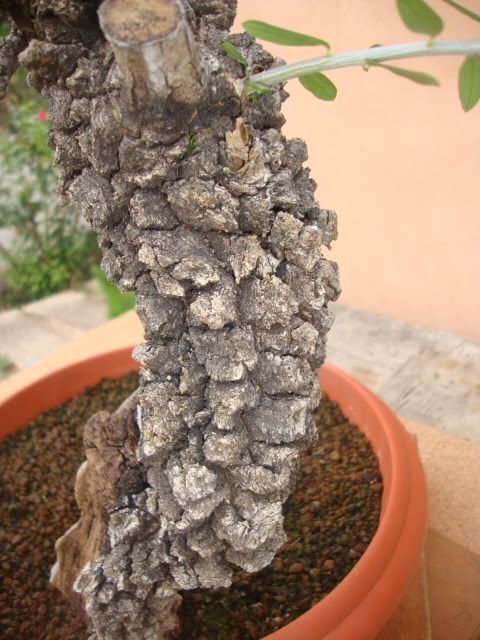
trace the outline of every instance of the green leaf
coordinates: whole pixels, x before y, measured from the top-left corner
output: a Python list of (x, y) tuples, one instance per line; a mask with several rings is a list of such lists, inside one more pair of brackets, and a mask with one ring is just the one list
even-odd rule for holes
[(480, 98), (480, 55), (472, 55), (467, 57), (466, 57), (460, 68), (459, 75), (459, 93), (461, 102), (464, 110), (469, 111), (476, 105)]
[(300, 83), (309, 91), (318, 98), (327, 101), (333, 101), (337, 95), (337, 91), (336, 87), (327, 76), (319, 72), (310, 74), (299, 77)]
[(403, 21), (407, 28), (414, 32), (428, 34), (433, 38), (443, 30), (444, 26), (443, 22), (439, 15), (432, 10), (429, 5), (422, 0), (396, 0), (397, 8)]
[(256, 38), (277, 44), (291, 46), (323, 46), (329, 49), (330, 45), (324, 40), (308, 35), (292, 31), (263, 22), (254, 20), (247, 20), (241, 24), (246, 32)]
[(460, 12), (474, 20), (478, 22), (480, 22), (480, 15), (461, 5), (453, 0), (442, 0), (445, 2), (449, 5), (456, 9)]
[(434, 86), (440, 86), (439, 81), (433, 76), (424, 72), (408, 70), (403, 68), (371, 60), (367, 60), (367, 63), (371, 66), (383, 68), (397, 75), (408, 79), (419, 84)]
[(243, 56), (240, 52), (232, 43), (228, 42), (223, 42), (220, 46), (227, 54), (239, 62), (246, 67), (248, 67), (248, 62)]

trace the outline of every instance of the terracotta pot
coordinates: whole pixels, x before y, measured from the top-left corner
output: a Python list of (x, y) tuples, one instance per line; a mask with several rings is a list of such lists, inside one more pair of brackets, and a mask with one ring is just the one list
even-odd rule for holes
[[(360, 427), (369, 439), (379, 460), (384, 486), (381, 515), (379, 527), (370, 544), (354, 568), (336, 588), (316, 606), (281, 629), (266, 637), (272, 640), (370, 640), (379, 632), (390, 616), (405, 590), (414, 571), (424, 542), (427, 514), (426, 486), (420, 460), (412, 440), (394, 414), (373, 394), (361, 384), (340, 370), (326, 363), (319, 372), (321, 386), (330, 397), (338, 402), (346, 416)], [(132, 348), (124, 348), (87, 359), (57, 370), (11, 396), (0, 404), (0, 439), (19, 428), (40, 413), (68, 399), (79, 392), (86, 386), (95, 384), (105, 377), (118, 377), (139, 367), (130, 357)]]

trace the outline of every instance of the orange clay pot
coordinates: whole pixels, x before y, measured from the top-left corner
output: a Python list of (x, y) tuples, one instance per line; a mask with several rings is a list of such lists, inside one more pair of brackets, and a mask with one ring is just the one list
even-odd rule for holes
[[(384, 486), (379, 527), (370, 544), (354, 568), (334, 590), (313, 608), (281, 629), (267, 636), (271, 640), (366, 640), (374, 638), (386, 622), (403, 594), (414, 571), (423, 545), (426, 530), (427, 508), (425, 479), (415, 445), (395, 415), (372, 393), (358, 382), (337, 368), (327, 363), (321, 368), (319, 375), (321, 386), (328, 396), (338, 402), (344, 414), (362, 430), (370, 441), (379, 460)], [(105, 377), (118, 377), (140, 366), (129, 357), (133, 348), (124, 348), (87, 359), (59, 369), (12, 395), (0, 404), (0, 439), (19, 428), (42, 412), (61, 403)]]

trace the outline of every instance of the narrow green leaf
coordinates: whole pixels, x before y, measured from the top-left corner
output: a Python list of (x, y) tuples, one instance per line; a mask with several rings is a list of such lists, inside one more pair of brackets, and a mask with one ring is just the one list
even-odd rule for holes
[(442, 0), (445, 2), (449, 5), (456, 9), (460, 12), (474, 20), (478, 22), (480, 22), (480, 15), (461, 5), (453, 0)]
[(403, 68), (375, 61), (367, 60), (367, 63), (371, 66), (383, 68), (397, 75), (408, 79), (419, 84), (434, 86), (440, 86), (439, 81), (433, 76), (424, 72), (408, 70)]
[(333, 101), (337, 95), (337, 91), (336, 87), (327, 76), (319, 72), (310, 74), (299, 77), (299, 81), (304, 87), (318, 98), (327, 101)]
[(232, 43), (228, 42), (223, 42), (220, 46), (227, 54), (239, 62), (246, 67), (248, 67), (248, 62), (243, 56), (240, 52)]
[(292, 31), (263, 22), (254, 20), (247, 20), (241, 24), (246, 32), (256, 38), (281, 45), (294, 46), (323, 46), (329, 49), (330, 45), (324, 40), (308, 35)]
[(459, 75), (459, 93), (461, 102), (464, 110), (469, 111), (476, 105), (480, 98), (480, 55), (472, 55), (467, 57), (466, 57), (460, 68)]
[(443, 30), (444, 26), (443, 22), (439, 15), (431, 9), (429, 5), (422, 0), (396, 0), (397, 8), (403, 21), (407, 28), (414, 32), (428, 34), (433, 38)]

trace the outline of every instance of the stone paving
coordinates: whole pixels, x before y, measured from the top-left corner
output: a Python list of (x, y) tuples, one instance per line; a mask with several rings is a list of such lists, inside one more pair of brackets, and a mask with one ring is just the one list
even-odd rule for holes
[[(348, 372), (376, 393), (399, 415), (410, 420), (434, 426), (440, 430), (480, 444), (480, 342), (442, 331), (420, 326), (342, 305), (332, 305), (336, 318), (328, 340), (328, 360)], [(106, 306), (96, 283), (91, 282), (82, 291), (66, 291), (17, 309), (0, 313), (0, 378), (37, 362), (81, 333), (100, 325), (107, 320)]]
[[(0, 357), (4, 363), (4, 376), (14, 371), (34, 364), (69, 341), (80, 333), (98, 326), (107, 320), (107, 309), (96, 283), (92, 281), (83, 290), (68, 290), (26, 305), (21, 308), (0, 312)], [(6, 372), (8, 361), (13, 367)], [(0, 364), (0, 379), (2, 369)]]
[(328, 359), (358, 379), (383, 399), (386, 404), (401, 417), (429, 425), (458, 437), (464, 438), (480, 444), (480, 341), (439, 330), (409, 323), (338, 304), (331, 306), (336, 316), (327, 345)]

